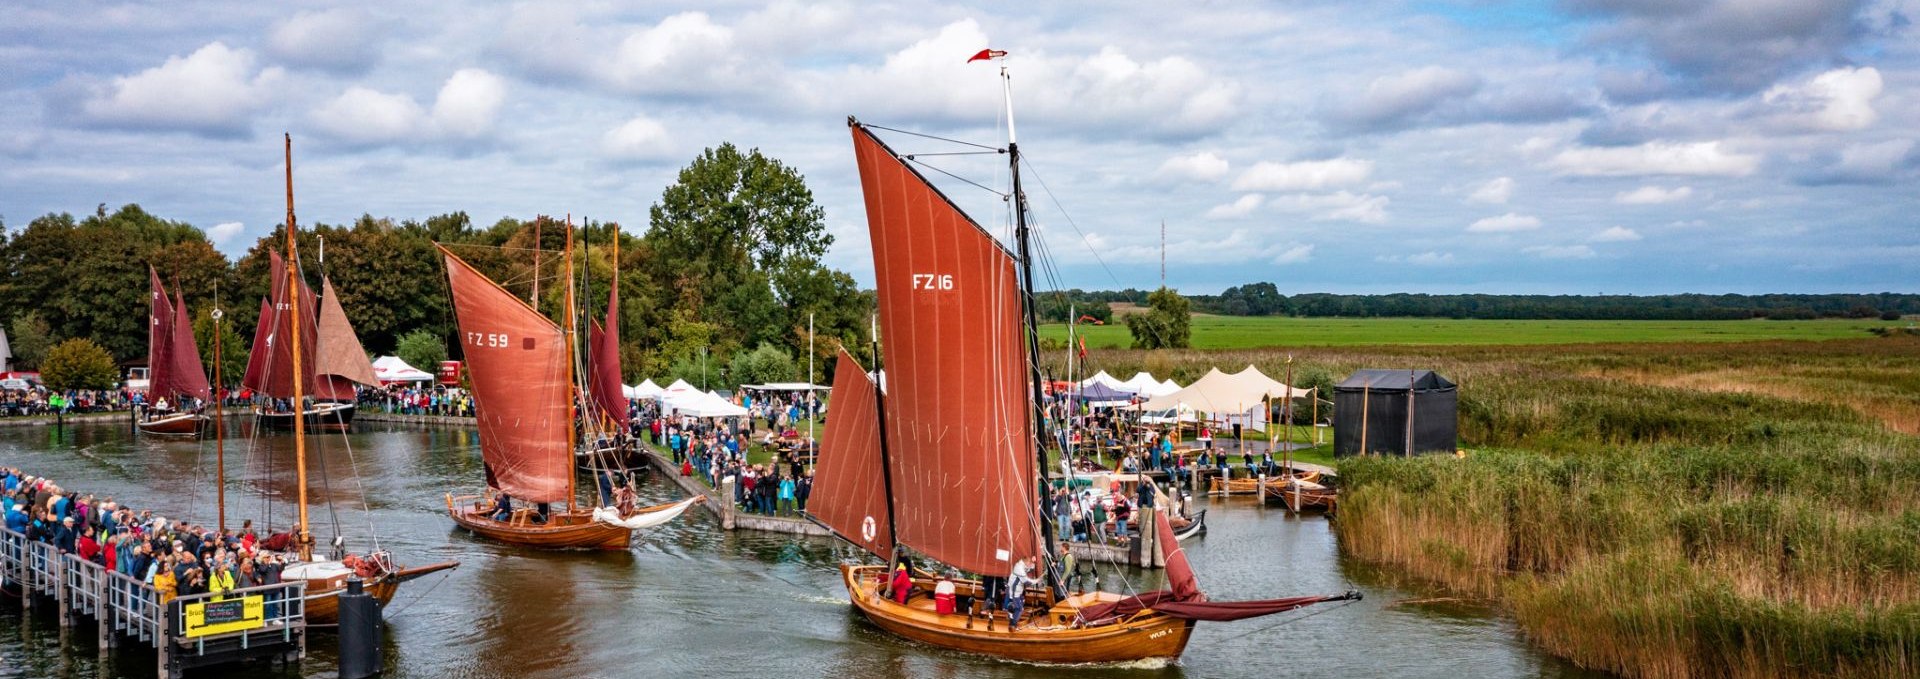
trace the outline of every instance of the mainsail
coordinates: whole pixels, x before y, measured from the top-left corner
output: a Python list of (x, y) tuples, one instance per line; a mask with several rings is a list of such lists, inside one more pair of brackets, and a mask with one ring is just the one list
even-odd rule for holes
[(1003, 575), (1015, 560), (1045, 555), (1036, 508), (1036, 456), (1023, 310), (1015, 260), (997, 241), (861, 125), (853, 125), (852, 132), (870, 230), (887, 369), (886, 430), (898, 540), (936, 560), (975, 573)]
[(166, 373), (167, 383), (163, 389), (157, 390), (159, 394), (182, 394), (205, 400), (211, 397), (211, 390), (193, 332), (191, 319), (182, 295), (176, 288), (174, 310), (175, 316), (172, 326), (173, 337), (169, 345), (168, 369)]
[(481, 447), (489, 484), (524, 502), (563, 502), (568, 500), (573, 461), (569, 440), (571, 423), (567, 344), (560, 327), (442, 247), (463, 348), (471, 378)]
[(604, 327), (597, 322), (590, 322), (588, 341), (592, 364), (589, 387), (595, 406), (611, 422), (624, 431), (629, 423), (628, 406), (623, 387), (619, 345), (619, 309), (618, 288), (617, 284), (610, 290), (607, 314)]
[(165, 395), (166, 375), (170, 360), (169, 348), (173, 340), (172, 326), (174, 322), (173, 306), (156, 271), (150, 265), (150, 305), (148, 371), (149, 384), (147, 397), (150, 404)]
[(266, 298), (262, 298), (258, 318), (252, 340), (247, 366), (241, 382), (243, 387), (256, 391), (263, 391), (268, 357), (268, 340), (272, 333), (273, 317), (271, 302)]
[(315, 359), (314, 372), (316, 376), (312, 393), (319, 400), (353, 401), (355, 397), (354, 384), (377, 387), (378, 383), (366, 354), (345, 313), (330, 279), (323, 279), (321, 308), (317, 324), (318, 343)]
[[(269, 330), (265, 348), (266, 354), (258, 374), (250, 368), (249, 373), (257, 380), (246, 385), (275, 399), (287, 399), (293, 396), (294, 370), (292, 332), (296, 326), (302, 333), (300, 340), (302, 375), (302, 384), (313, 384), (313, 354), (316, 343), (315, 296), (303, 280), (298, 283), (300, 317), (297, 324), (288, 290), (287, 264), (276, 251), (271, 256), (273, 279), (271, 304), (268, 311), (272, 319), (271, 323), (262, 323), (263, 329)], [(254, 348), (262, 349), (257, 335)]]
[(876, 385), (871, 377), (843, 348), (839, 353), (831, 395), (832, 411), (822, 435), (820, 456), (816, 466), (813, 497), (819, 498), (808, 507), (812, 516), (847, 540), (883, 558), (890, 558), (893, 552), (892, 529), (888, 512), (888, 496), (884, 478)]

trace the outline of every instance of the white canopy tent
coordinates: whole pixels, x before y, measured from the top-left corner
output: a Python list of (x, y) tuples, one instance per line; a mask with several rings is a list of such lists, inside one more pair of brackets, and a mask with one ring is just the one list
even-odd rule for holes
[(742, 389), (766, 391), (829, 391), (830, 387), (803, 382), (778, 382), (773, 383), (740, 385)]
[(1103, 370), (1078, 383), (1079, 387), (1088, 387), (1095, 384), (1099, 384), (1118, 391), (1136, 392), (1137, 390), (1129, 387), (1123, 382), (1112, 376)]
[(1227, 374), (1215, 368), (1199, 380), (1178, 391), (1149, 399), (1140, 406), (1143, 410), (1167, 410), (1184, 406), (1211, 415), (1210, 419), (1227, 424), (1239, 424), (1249, 429), (1263, 430), (1267, 419), (1267, 405), (1270, 399), (1294, 398), (1311, 395), (1311, 390), (1300, 390), (1273, 380), (1250, 365), (1237, 374)]
[(663, 407), (668, 414), (701, 418), (742, 417), (748, 414), (747, 409), (732, 403), (713, 394), (696, 390), (689, 390), (677, 395), (669, 394), (662, 396)]
[(647, 379), (640, 384), (628, 387), (628, 398), (654, 398), (662, 393), (663, 389), (650, 379)]
[(12, 356), (6, 332), (4, 328), (0, 328), (0, 372), (7, 372), (11, 370), (10, 363)]
[(1148, 392), (1160, 387), (1160, 383), (1147, 372), (1137, 372), (1133, 377), (1119, 384), (1118, 389), (1144, 395), (1150, 397), (1156, 395)]
[(420, 370), (408, 364), (396, 356), (383, 356), (372, 362), (374, 376), (382, 383), (407, 382), (430, 382), (436, 378), (433, 374)]

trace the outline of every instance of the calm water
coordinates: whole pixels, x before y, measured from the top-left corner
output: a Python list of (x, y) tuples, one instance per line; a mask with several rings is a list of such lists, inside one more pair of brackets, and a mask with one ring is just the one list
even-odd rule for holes
[[(321, 435), (312, 439), (316, 497), (333, 501), (312, 511), (316, 535), (324, 544), (338, 525), (355, 551), (369, 548), (371, 531), (405, 565), (458, 559), (460, 569), (409, 582), (388, 610), (387, 677), (628, 677), (637, 676), (1034, 677), (1063, 675), (1060, 669), (1005, 663), (908, 644), (867, 625), (846, 603), (835, 565), (858, 554), (833, 540), (723, 530), (702, 511), (648, 533), (627, 553), (546, 553), (510, 548), (469, 537), (444, 517), (445, 492), (474, 489), (482, 477), (475, 436), (465, 430), (431, 430), (363, 422), (353, 436)], [(1386, 575), (1341, 560), (1328, 521), (1295, 518), (1239, 498), (1210, 505), (1210, 535), (1189, 544), (1188, 552), (1209, 595), (1225, 600), (1361, 589), (1367, 600), (1236, 623), (1201, 623), (1181, 661), (1165, 665), (1073, 669), (1073, 676), (1152, 677), (1397, 676), (1574, 677), (1589, 676), (1526, 645), (1511, 622), (1479, 608), (1395, 603), (1432, 594), (1398, 587)], [(198, 523), (214, 522), (213, 443), (134, 440), (123, 424), (66, 427), (0, 427), (0, 463), (50, 477), (76, 492), (100, 494)], [(0, 677), (151, 677), (152, 653), (134, 645), (100, 660), (90, 627), (63, 637), (49, 612), (23, 622), (15, 598), (0, 598)], [(231, 431), (227, 448), (229, 524), (247, 518), (279, 528), (291, 524), (291, 438)], [(315, 634), (300, 676), (333, 677), (332, 635)], [(197, 676), (293, 676), (297, 673), (251, 667)], [(667, 501), (678, 494), (669, 484), (648, 480), (644, 500)], [(1128, 573), (1140, 590), (1158, 585), (1157, 573)]]

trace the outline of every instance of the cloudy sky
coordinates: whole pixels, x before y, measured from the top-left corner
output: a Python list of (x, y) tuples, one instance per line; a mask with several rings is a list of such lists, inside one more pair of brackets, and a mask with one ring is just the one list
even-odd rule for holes
[[(1056, 281), (1090, 289), (1158, 284), (1163, 221), (1168, 282), (1194, 293), (1268, 279), (1285, 291), (1590, 293), (1920, 291), (1920, 0), (1433, 0), (1398, 2), (1193, 2), (845, 3), (393, 2), (371, 7), (255, 2), (83, 3), (12, 1), (0, 33), (0, 214), (14, 228), (44, 213), (133, 203), (204, 228), (224, 251), (239, 252), (282, 216), (279, 132), (292, 132), (301, 221), (343, 222), (363, 213), (405, 219), (464, 209), (479, 220), (571, 212), (643, 228), (648, 207), (687, 159), (721, 140), (764, 150), (806, 174), (838, 238), (830, 262), (872, 280), (846, 117), (989, 144), (1005, 140), (997, 69), (964, 59), (986, 46), (1008, 51), (1028, 183)], [(990, 187), (1005, 187), (1006, 171), (990, 156), (927, 156), (929, 164)], [(1001, 229), (1007, 213), (995, 194), (943, 177), (943, 187), (987, 225)], [(961, 149), (897, 134), (889, 141), (908, 154)]]

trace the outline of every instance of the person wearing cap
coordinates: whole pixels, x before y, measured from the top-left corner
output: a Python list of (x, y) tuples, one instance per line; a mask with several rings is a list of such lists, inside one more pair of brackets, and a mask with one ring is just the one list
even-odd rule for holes
[(910, 594), (912, 587), (911, 577), (908, 572), (906, 564), (902, 563), (896, 566), (891, 585), (891, 595), (896, 603), (905, 604)]
[(1009, 616), (1009, 631), (1018, 629), (1024, 609), (1025, 588), (1040, 581), (1030, 576), (1029, 559), (1024, 558), (1015, 562), (1006, 581), (1006, 599), (1004, 607)]

